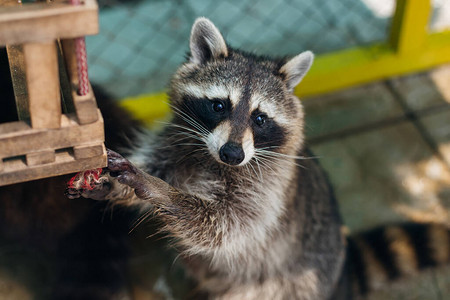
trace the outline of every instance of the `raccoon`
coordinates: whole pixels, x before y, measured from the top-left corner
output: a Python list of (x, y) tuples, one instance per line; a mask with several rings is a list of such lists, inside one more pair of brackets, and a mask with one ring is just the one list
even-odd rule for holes
[[(231, 48), (211, 21), (201, 17), (194, 23), (191, 34), (189, 59), (177, 71), (171, 81), (169, 94), (174, 116), (160, 133), (142, 133), (127, 159), (108, 149), (107, 181), (98, 184), (94, 190), (70, 189), (68, 193), (69, 198), (85, 197), (138, 207), (145, 214), (154, 214), (162, 223), (161, 230), (173, 238), (189, 272), (197, 281), (200, 289), (211, 299), (349, 299), (353, 293), (368, 292), (371, 274), (364, 266), (364, 236), (348, 242), (342, 231), (342, 224), (336, 201), (326, 175), (305, 145), (303, 132), (304, 118), (301, 102), (293, 94), (294, 87), (302, 81), (313, 61), (313, 53), (306, 51), (290, 59), (276, 59), (252, 54)], [(384, 240), (384, 230), (371, 234), (380, 240)], [(401, 226), (391, 232), (408, 232)], [(350, 274), (356, 274), (355, 289)], [(349, 255), (357, 258), (355, 263), (350, 263)]]

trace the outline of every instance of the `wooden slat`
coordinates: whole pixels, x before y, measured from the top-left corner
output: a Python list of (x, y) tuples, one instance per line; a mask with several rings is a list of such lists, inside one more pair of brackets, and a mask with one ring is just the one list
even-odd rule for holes
[(60, 126), (61, 116), (60, 88), (56, 47), (55, 42), (28, 43), (23, 45), (26, 68), (26, 74), (28, 90), (28, 95), (31, 123), (33, 128), (57, 128)]
[(34, 166), (44, 164), (51, 163), (55, 161), (55, 151), (53, 150), (47, 150), (43, 151), (30, 153), (26, 155), (26, 162), (28, 166)]
[(7, 47), (8, 60), (9, 62), (11, 75), (15, 98), (18, 116), (19, 120), (29, 120), (30, 116), (29, 112), (28, 93), (26, 79), (25, 64), (25, 60), (22, 45), (11, 45)]
[(103, 152), (103, 144), (98, 144), (94, 145), (90, 144), (92, 145), (85, 145), (77, 146), (73, 147), (74, 155), (75, 159), (79, 159), (91, 157), (101, 155)]
[(85, 0), (83, 5), (75, 6), (68, 4), (57, 3), (53, 4), (39, 3), (33, 3), (10, 7), (0, 7), (0, 47), (9, 44), (21, 44), (27, 42), (37, 42), (43, 40), (55, 40), (59, 38), (73, 38), (88, 35), (98, 34), (98, 7), (95, 0)]
[(107, 165), (107, 157), (105, 148), (103, 148), (103, 154), (98, 156), (76, 160), (70, 153), (69, 151), (55, 153), (55, 162), (48, 164), (28, 167), (23, 160), (19, 159), (11, 160), (4, 162), (4, 168), (3, 173), (0, 173), (0, 186), (26, 181), (61, 175), (80, 171), (104, 167)]
[(96, 122), (80, 126), (74, 114), (63, 115), (61, 122), (61, 128), (52, 130), (30, 128), (25, 122), (21, 121), (4, 124), (0, 124), (0, 157), (4, 158), (21, 155), (33, 152), (51, 149), (59, 149), (88, 144), (99, 144), (103, 143), (104, 139), (103, 120), (99, 110), (97, 110), (98, 118)]
[(76, 111), (73, 105), (72, 92), (72, 87), (67, 70), (66, 64), (62, 47), (62, 45), (58, 40), (57, 45), (58, 61), (60, 81), (60, 86), (62, 101), (61, 101), (63, 113), (72, 113)]
[[(21, 131), (32, 131), (31, 127), (28, 123), (23, 121), (18, 121), (20, 122), (11, 122), (0, 124), (0, 141), (1, 141), (9, 134)], [(3, 144), (0, 144), (0, 152), (1, 154), (3, 149), (1, 146)]]
[(92, 123), (97, 121), (98, 117), (96, 100), (91, 86), (89, 88), (89, 94), (81, 96), (77, 94), (75, 88), (72, 93), (72, 98), (74, 103), (76, 114), (78, 118), (80, 124), (87, 124)]
[(68, 75), (73, 88), (75, 89), (79, 86), (77, 68), (77, 62), (75, 48), (75, 40), (73, 39), (62, 39), (61, 42), (67, 73)]

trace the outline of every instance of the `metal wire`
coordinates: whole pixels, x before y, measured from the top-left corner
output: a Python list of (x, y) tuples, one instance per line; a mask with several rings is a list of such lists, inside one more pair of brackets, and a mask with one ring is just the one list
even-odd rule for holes
[(258, 53), (278, 56), (291, 55), (307, 50), (322, 53), (372, 43), (376, 41), (386, 40), (391, 16), (377, 16), (366, 3), (369, 0), (341, 0), (337, 1), (319, 0), (228, 0), (221, 1), (201, 0), (157, 0), (135, 1), (100, 0), (100, 35), (87, 39), (88, 55), (91, 76), (94, 83), (98, 83), (118, 97), (122, 97), (163, 90), (176, 67), (185, 60), (185, 54), (188, 50), (188, 40), (192, 24), (197, 17), (205, 16), (211, 19), (221, 31), (230, 45)]

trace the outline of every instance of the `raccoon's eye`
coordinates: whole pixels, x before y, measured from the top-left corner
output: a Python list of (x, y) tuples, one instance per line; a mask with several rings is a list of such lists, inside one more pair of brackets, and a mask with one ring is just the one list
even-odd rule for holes
[(263, 114), (258, 115), (255, 119), (255, 123), (259, 126), (261, 126), (265, 123), (266, 119), (267, 116)]
[(214, 111), (216, 112), (220, 112), (224, 111), (225, 107), (225, 106), (222, 102), (218, 101), (214, 101), (212, 105)]

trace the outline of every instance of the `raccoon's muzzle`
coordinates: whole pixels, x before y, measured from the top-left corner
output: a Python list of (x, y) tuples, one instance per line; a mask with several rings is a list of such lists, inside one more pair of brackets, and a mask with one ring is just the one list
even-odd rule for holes
[(244, 159), (245, 158), (245, 154), (242, 148), (242, 146), (232, 142), (228, 142), (222, 146), (219, 151), (219, 154), (220, 158), (224, 163), (232, 165), (237, 165), (241, 163)]

